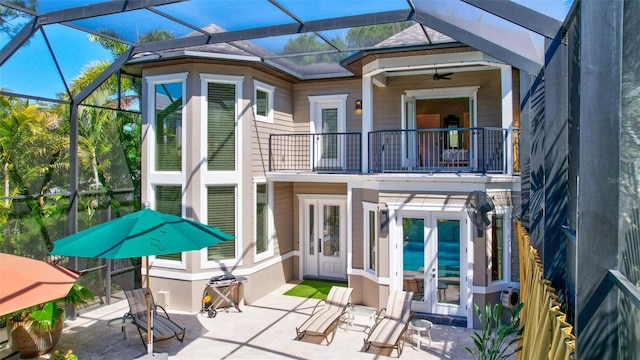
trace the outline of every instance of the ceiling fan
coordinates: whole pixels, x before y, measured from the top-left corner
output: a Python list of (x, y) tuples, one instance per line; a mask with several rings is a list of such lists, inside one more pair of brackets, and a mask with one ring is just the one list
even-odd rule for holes
[(454, 74), (452, 72), (440, 74), (438, 74), (438, 72), (437, 67), (433, 76), (433, 80), (440, 80), (442, 79), (447, 80), (451, 80), (450, 76)]

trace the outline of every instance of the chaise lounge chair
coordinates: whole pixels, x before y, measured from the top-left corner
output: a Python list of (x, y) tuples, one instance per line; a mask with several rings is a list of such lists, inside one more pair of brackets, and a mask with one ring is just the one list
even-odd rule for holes
[[(169, 339), (173, 337), (182, 342), (185, 335), (185, 328), (180, 326), (170, 319), (165, 309), (161, 306), (156, 304), (151, 293), (150, 303), (152, 308), (153, 323), (153, 342)], [(143, 332), (147, 333), (147, 310), (145, 292), (147, 291), (143, 288), (128, 291), (124, 291), (129, 304), (130, 310), (125, 316), (132, 317), (132, 324), (136, 326), (142, 341), (145, 346), (147, 345), (143, 336)], [(157, 311), (158, 308), (162, 310), (162, 313)]]
[(343, 319), (352, 294), (353, 289), (345, 287), (333, 286), (328, 293), (326, 300), (320, 300), (314, 308), (310, 316), (301, 326), (296, 328), (297, 340), (302, 339), (305, 335), (314, 336), (323, 336), (328, 346), (332, 341), (338, 326)]
[(402, 352), (404, 344), (404, 336), (409, 322), (412, 316), (411, 311), (411, 303), (413, 296), (413, 292), (399, 291), (391, 291), (388, 300), (386, 308), (382, 308), (378, 313), (376, 322), (369, 334), (364, 340), (364, 347), (367, 352), (372, 345), (379, 348), (387, 348), (396, 349), (399, 358)]

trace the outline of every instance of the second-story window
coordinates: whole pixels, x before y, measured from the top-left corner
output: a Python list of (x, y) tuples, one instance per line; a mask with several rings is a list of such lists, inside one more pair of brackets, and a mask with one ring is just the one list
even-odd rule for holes
[(270, 123), (274, 123), (274, 97), (275, 87), (256, 80), (254, 80), (254, 86), (255, 90), (254, 97), (254, 102), (255, 120)]
[(231, 171), (235, 170), (236, 138), (236, 113), (235, 109), (236, 101), (236, 85), (232, 83), (209, 82), (207, 90), (207, 165), (209, 171)]

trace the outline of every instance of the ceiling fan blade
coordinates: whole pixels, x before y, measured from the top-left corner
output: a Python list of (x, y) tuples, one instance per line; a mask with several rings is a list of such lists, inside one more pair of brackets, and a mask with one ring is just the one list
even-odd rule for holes
[(448, 72), (450, 73), (439, 74), (440, 77), (445, 77), (453, 75), (453, 74), (452, 72)]

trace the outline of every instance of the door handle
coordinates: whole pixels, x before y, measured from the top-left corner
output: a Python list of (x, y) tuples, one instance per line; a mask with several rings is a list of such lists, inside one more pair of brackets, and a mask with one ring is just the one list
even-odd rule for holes
[(322, 241), (320, 237), (318, 240), (318, 249), (319, 253), (322, 253)]

